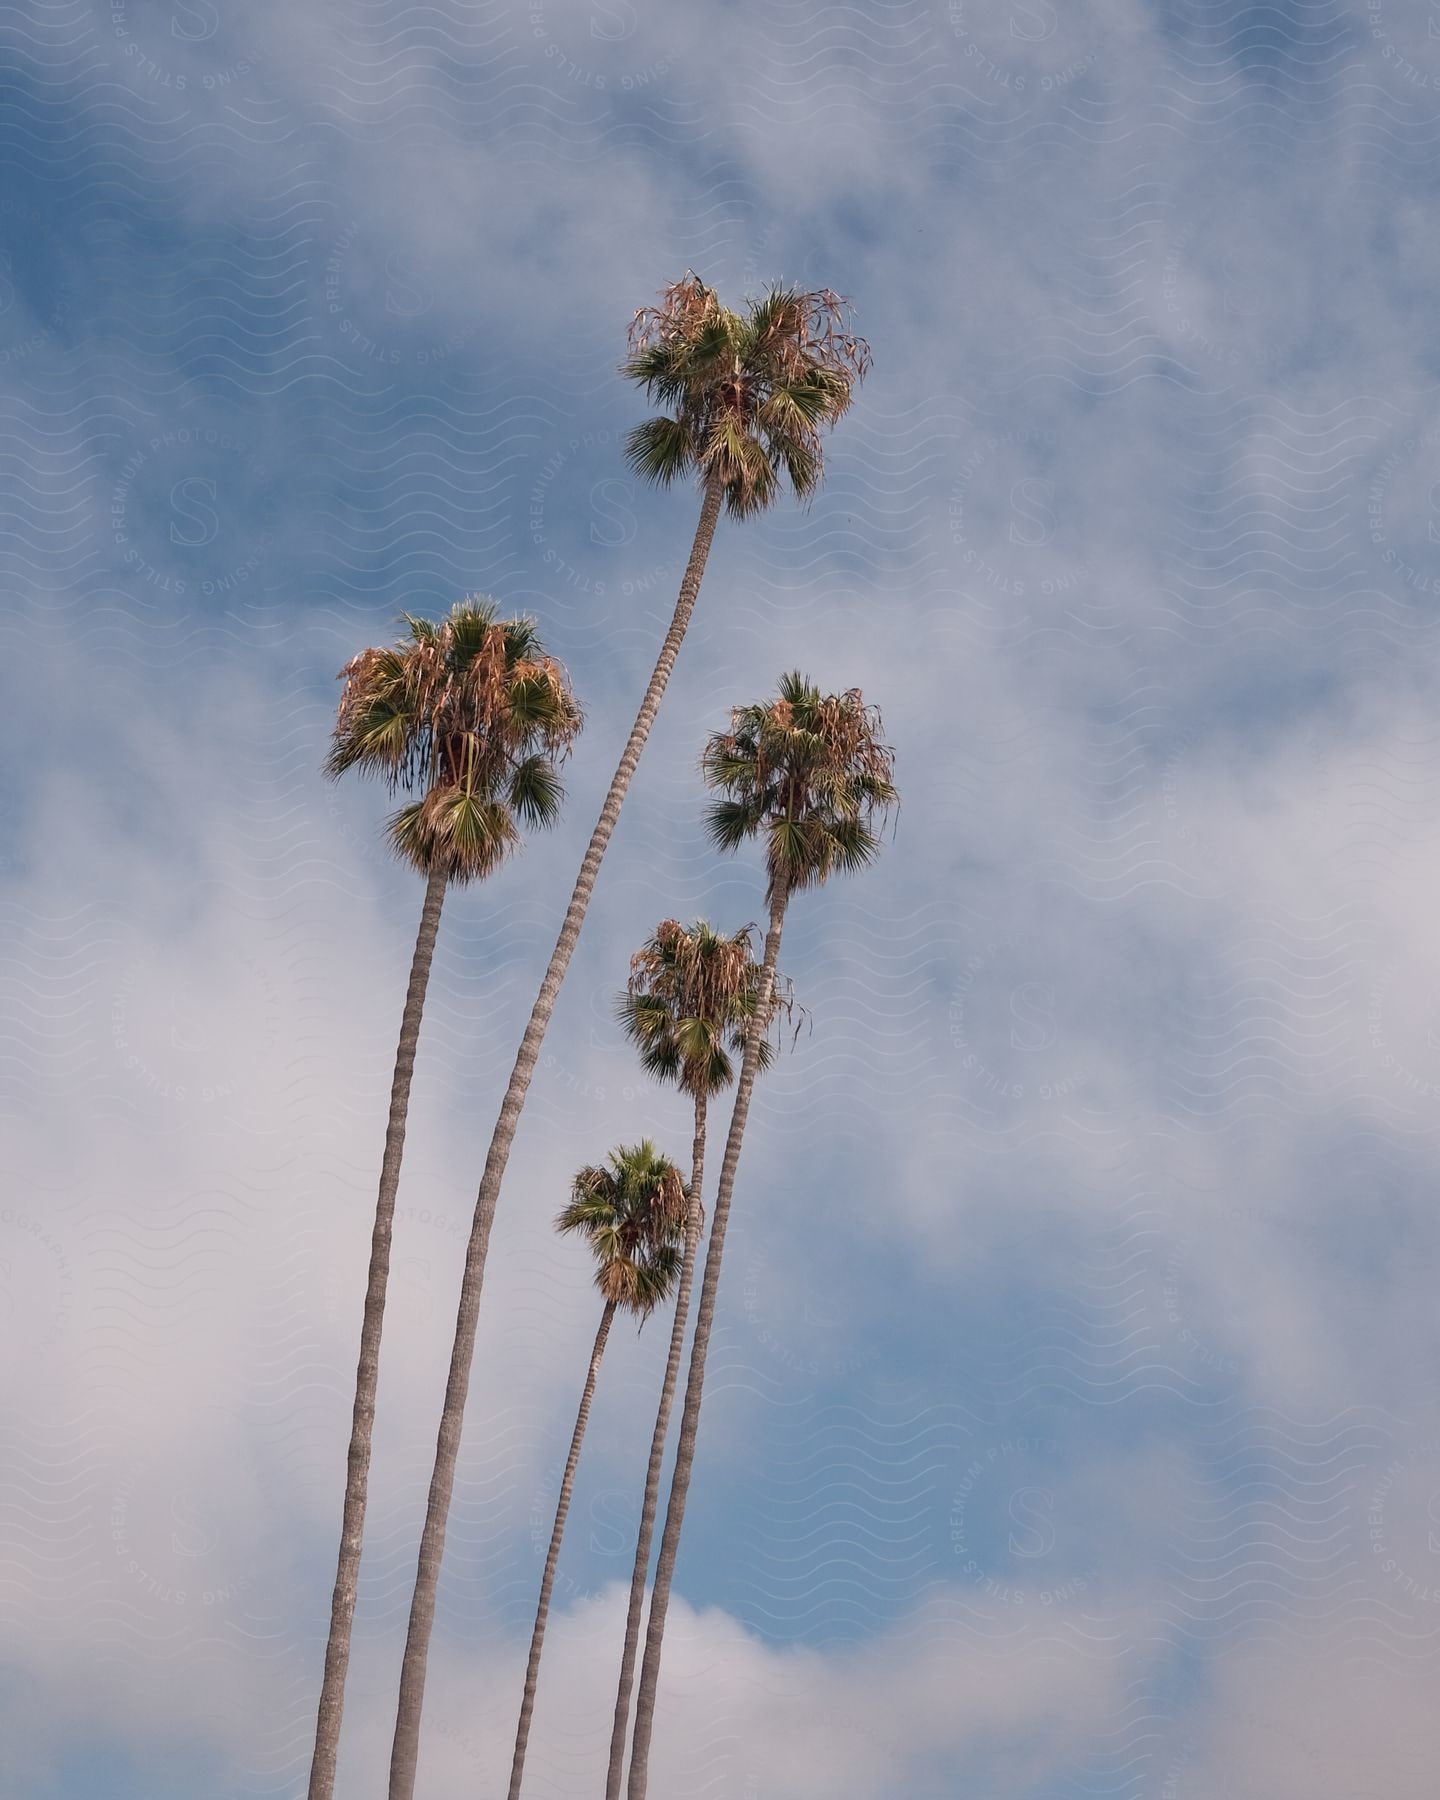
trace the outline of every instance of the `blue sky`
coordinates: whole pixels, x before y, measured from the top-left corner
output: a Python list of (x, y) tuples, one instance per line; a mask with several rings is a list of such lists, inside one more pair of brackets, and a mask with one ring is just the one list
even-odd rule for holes
[[(554, 1489), (595, 1318), (585, 1266), (549, 1229), (573, 1168), (642, 1133), (684, 1149), (684, 1107), (637, 1078), (609, 1016), (630, 952), (661, 915), (757, 918), (761, 874), (704, 846), (694, 759), (705, 734), (794, 665), (883, 707), (906, 803), (878, 868), (796, 905), (783, 956), (811, 1022), (757, 1097), (731, 1232), (698, 1467), (677, 1581), (652, 1790), (728, 1799), (1419, 1800), (1434, 1786), (1440, 1430), (1433, 1389), (1440, 1107), (1436, 678), (1440, 457), (1433, 316), (1440, 19), (1420, 0), (1240, 6), (1014, 0), (658, 9), (612, 0), (359, 5), (70, 0), (7, 15), (0, 304), (8, 766), (0, 867), (9, 1196), (0, 1206), (0, 1717), (5, 1791), (47, 1800), (299, 1795), (325, 1628), (373, 1185), (418, 893), (380, 844), (383, 796), (319, 779), (338, 667), (395, 621), (481, 590), (536, 616), (588, 709), (562, 827), (447, 910), (416, 1075), (341, 1779), (347, 1800), (378, 1796), (468, 1214), (500, 1090), (575, 868), (670, 608), (696, 514), (693, 495), (636, 490), (618, 448), (642, 406), (615, 372), (631, 312), (690, 266), (735, 300), (780, 277), (846, 292), (876, 357), (814, 505), (720, 531), (691, 634), (608, 857), (516, 1147), (497, 1224), (432, 1667), (422, 1790), (445, 1800), (499, 1779)], [(609, 1351), (565, 1551), (527, 1773), (537, 1800), (594, 1794), (663, 1330)]]

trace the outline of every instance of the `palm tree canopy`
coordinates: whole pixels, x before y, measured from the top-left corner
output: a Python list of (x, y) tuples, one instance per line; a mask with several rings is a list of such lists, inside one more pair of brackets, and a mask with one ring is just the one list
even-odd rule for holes
[(390, 792), (420, 793), (388, 823), (392, 844), (403, 858), (426, 873), (441, 856), (452, 882), (483, 878), (521, 843), (521, 826), (546, 827), (557, 817), (564, 794), (558, 771), (582, 725), (582, 715), (563, 666), (543, 651), (534, 620), (498, 618), (494, 604), (477, 596), (460, 602), (439, 623), (405, 615), (406, 634), (393, 646), (365, 649), (340, 671), (344, 685), (325, 769), (335, 779), (352, 769), (381, 777)]
[(827, 696), (799, 672), (783, 675), (776, 698), (733, 710), (730, 731), (712, 735), (701, 757), (705, 784), (722, 796), (709, 807), (706, 826), (717, 847), (731, 851), (751, 836), (765, 837), (769, 900), (824, 882), (834, 872), (853, 872), (869, 865), (878, 850), (881, 830), (899, 798), (893, 782), (894, 751), (883, 740), (879, 710), (866, 705), (858, 688)]
[(670, 1296), (680, 1270), (689, 1206), (689, 1190), (678, 1168), (648, 1140), (611, 1151), (604, 1165), (582, 1167), (573, 1180), (570, 1200), (557, 1218), (556, 1229), (563, 1234), (582, 1234), (596, 1259), (595, 1285), (607, 1301), (645, 1318)]
[[(632, 959), (629, 984), (616, 1003), (617, 1016), (648, 1074), (659, 1080), (676, 1082), (689, 1095), (708, 1097), (725, 1089), (734, 1078), (735, 1058), (743, 1052), (746, 1027), (757, 1008), (762, 967), (755, 955), (755, 927), (747, 926), (727, 937), (702, 919), (685, 926), (670, 918), (661, 924)], [(778, 979), (769, 1010), (771, 1020), (793, 1008), (788, 983)], [(761, 1067), (768, 1067), (775, 1053), (768, 1036), (761, 1041)]]
[(848, 330), (848, 305), (830, 290), (805, 291), (778, 285), (737, 313), (721, 305), (714, 291), (692, 273), (660, 293), (659, 304), (637, 311), (630, 331), (630, 354), (621, 369), (666, 410), (635, 428), (627, 439), (627, 460), (639, 476), (665, 486), (681, 476), (720, 477), (730, 513), (741, 517), (764, 510), (777, 498), (784, 477), (801, 500), (815, 493), (823, 472), (822, 433), (849, 408), (855, 388), (869, 369), (868, 344)]

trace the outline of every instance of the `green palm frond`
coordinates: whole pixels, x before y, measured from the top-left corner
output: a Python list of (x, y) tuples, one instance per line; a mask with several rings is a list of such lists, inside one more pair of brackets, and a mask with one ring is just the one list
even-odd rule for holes
[(696, 459), (694, 442), (683, 421), (662, 415), (643, 422), (631, 430), (626, 439), (625, 460), (635, 475), (664, 487), (694, 468)]
[(579, 709), (572, 697), (552, 676), (529, 672), (537, 666), (534, 658), (527, 658), (512, 665), (515, 671), (506, 693), (508, 723), (513, 734), (528, 734), (562, 754), (567, 754), (581, 722)]
[[(448, 655), (462, 667), (483, 649), (497, 620), (497, 608), (489, 600), (477, 596), (456, 603), (445, 620), (438, 625), (429, 620), (410, 618), (412, 634), (416, 641), (450, 639)], [(531, 625), (530, 621), (513, 620), (502, 623), (508, 654), (516, 661), (523, 653), (511, 649), (513, 635)]]
[(510, 807), (519, 821), (534, 827), (547, 827), (555, 822), (563, 805), (564, 789), (553, 764), (547, 755), (534, 754), (516, 765), (510, 776), (508, 798)]
[(414, 715), (397, 693), (381, 692), (353, 712), (347, 731), (332, 742), (325, 764), (325, 773), (334, 779), (354, 768), (379, 775), (393, 791), (402, 784), (415, 730)]
[(511, 665), (543, 661), (545, 655), (536, 620), (528, 615), (521, 615), (503, 622), (506, 660)]
[(683, 1253), (680, 1245), (670, 1244), (655, 1249), (643, 1260), (619, 1259), (608, 1264), (596, 1277), (596, 1285), (607, 1300), (611, 1300), (644, 1320), (669, 1298), (679, 1278)]
[(389, 820), (389, 835), (395, 853), (425, 875), (439, 862), (444, 864), (450, 882), (461, 885), (490, 876), (521, 841), (509, 807), (459, 785), (432, 789), (425, 799), (403, 807)]
[(859, 872), (874, 862), (880, 850), (880, 838), (861, 818), (841, 818), (834, 823), (828, 834), (834, 867), (843, 873)]
[(764, 817), (764, 810), (754, 806), (744, 799), (726, 800), (712, 802), (706, 809), (705, 824), (708, 835), (717, 848), (727, 852), (735, 850), (757, 831)]
[(784, 468), (793, 491), (799, 499), (808, 499), (819, 487), (823, 465), (822, 455), (813, 446), (798, 438), (787, 438), (777, 443), (772, 442), (772, 454)]
[(616, 1003), (617, 1020), (637, 1052), (642, 1068), (655, 1079), (664, 1082), (679, 1081), (685, 1068), (672, 1032), (670, 1015), (663, 1002), (655, 998), (626, 991), (619, 996)]

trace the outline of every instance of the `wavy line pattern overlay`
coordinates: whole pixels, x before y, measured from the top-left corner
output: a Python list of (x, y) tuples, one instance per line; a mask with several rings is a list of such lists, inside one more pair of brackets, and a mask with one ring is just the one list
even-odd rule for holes
[[(575, 1167), (643, 1134), (685, 1152), (686, 1106), (639, 1076), (612, 1015), (630, 954), (661, 916), (760, 919), (760, 871), (707, 849), (695, 759), (704, 736), (790, 666), (878, 702), (896, 748), (905, 808), (874, 872), (795, 903), (782, 958), (805, 1013), (754, 1105), (710, 1364), (704, 1431), (670, 1621), (650, 1791), (705, 1800), (1429, 1800), (1440, 1741), (1440, 1417), (1435, 1396), (1439, 1144), (1440, 400), (1435, 324), (1440, 8), (1428, 1), (905, 0), (665, 8), (632, 0), (59, 0), (1, 6), (0, 352), (6, 856), (0, 867), (0, 1100), (9, 1152), (0, 1227), (0, 1788), (22, 1800), (290, 1800), (304, 1791), (323, 1650), (370, 1215), (418, 889), (384, 851), (381, 795), (319, 778), (340, 665), (395, 622), (481, 590), (536, 616), (588, 709), (561, 827), (446, 909), (424, 1025), (403, 1182), (339, 1791), (378, 1798), (462, 1252), (488, 1128), (578, 853), (670, 609), (693, 529), (694, 496), (641, 490), (621, 454), (641, 403), (616, 372), (630, 313), (690, 266), (734, 300), (774, 279), (844, 290), (876, 355), (813, 506), (721, 528), (693, 628), (620, 826), (543, 1056), (498, 1218), (433, 1651), (421, 1787), (429, 1800), (493, 1791), (507, 1766), (530, 1618), (596, 1306), (580, 1256), (549, 1229)], [(613, 1338), (565, 1542), (527, 1771), (535, 1800), (593, 1800), (602, 1779), (642, 1471), (667, 1327)]]

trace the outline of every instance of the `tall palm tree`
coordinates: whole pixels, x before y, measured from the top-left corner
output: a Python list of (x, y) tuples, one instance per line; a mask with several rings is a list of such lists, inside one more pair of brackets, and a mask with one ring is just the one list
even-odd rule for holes
[(815, 492), (823, 471), (822, 432), (844, 413), (868, 364), (868, 348), (846, 330), (844, 304), (833, 294), (776, 289), (738, 314), (722, 307), (712, 289), (690, 275), (634, 317), (625, 372), (668, 410), (634, 428), (628, 443), (628, 460), (638, 474), (663, 486), (690, 474), (703, 495), (699, 520), (669, 628), (580, 867), (557, 940), (517, 1051), (477, 1193), (407, 1633), (389, 1780), (389, 1800), (413, 1800), (428, 1651), (469, 1383), (490, 1233), (505, 1168), (543, 1038), (579, 936), (599, 868), (692, 615), (722, 505), (741, 519), (770, 505), (786, 480), (802, 500)]
[(761, 1023), (769, 1003), (786, 911), (792, 895), (823, 884), (833, 873), (859, 871), (877, 855), (880, 829), (898, 797), (893, 782), (893, 751), (882, 741), (880, 717), (856, 689), (827, 697), (799, 673), (782, 677), (776, 699), (734, 710), (730, 730), (711, 737), (701, 759), (706, 784), (721, 796), (708, 809), (711, 840), (727, 851), (758, 835), (766, 844), (768, 920), (757, 1009), (747, 1027), (745, 1047), (721, 1170), (692, 1346), (674, 1470), (657, 1565), (638, 1689), (627, 1800), (644, 1800), (665, 1622), (696, 1445), (705, 1371), (731, 1201), (761, 1044)]
[[(749, 925), (728, 938), (700, 919), (687, 926), (666, 919), (632, 960), (630, 982), (617, 1007), (619, 1019), (647, 1072), (660, 1081), (673, 1081), (692, 1099), (694, 1115), (690, 1208), (666, 1367), (649, 1457), (629, 1600), (607, 1778), (607, 1800), (615, 1800), (622, 1784), (629, 1710), (668, 1428), (678, 1382), (700, 1229), (708, 1102), (733, 1081), (735, 1054), (743, 1054), (746, 1026), (756, 1010), (762, 969), (754, 957), (754, 928)], [(772, 1046), (761, 1036), (760, 1067), (768, 1062)], [(777, 1004), (789, 1010), (788, 993)]]
[(545, 1564), (528, 1658), (508, 1792), (509, 1800), (519, 1800), (544, 1640), (559, 1554), (599, 1367), (614, 1316), (622, 1308), (643, 1320), (668, 1298), (676, 1283), (693, 1202), (678, 1169), (648, 1141), (611, 1151), (607, 1166), (584, 1167), (575, 1177), (570, 1200), (556, 1222), (559, 1232), (583, 1234), (597, 1260), (595, 1282), (604, 1300), (562, 1482)]
[(309, 1800), (330, 1800), (333, 1790), (361, 1551), (393, 1220), (423, 1006), (446, 888), (484, 879), (521, 843), (521, 826), (546, 827), (558, 816), (562, 795), (557, 771), (580, 728), (581, 716), (562, 666), (543, 652), (533, 620), (500, 620), (490, 602), (471, 598), (438, 622), (406, 617), (406, 635), (391, 647), (366, 649), (340, 671), (344, 684), (325, 772), (334, 779), (353, 769), (379, 776), (391, 791), (416, 795), (388, 821), (392, 848), (425, 877), (425, 892), (402, 1019), (374, 1220), (352, 1420), (342, 1529), (309, 1786)]

